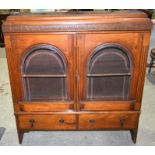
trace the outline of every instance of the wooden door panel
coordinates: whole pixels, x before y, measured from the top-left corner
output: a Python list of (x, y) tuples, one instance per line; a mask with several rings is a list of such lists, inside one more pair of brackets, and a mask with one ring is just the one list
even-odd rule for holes
[(121, 111), (126, 110), (133, 110), (134, 107), (132, 106), (137, 102), (133, 100), (134, 101), (84, 101), (82, 102), (81, 100), (80, 105), (80, 109), (84, 111), (91, 111), (89, 110), (98, 111), (103, 111), (101, 110), (107, 111), (105, 110), (112, 111), (117, 110)]
[[(117, 100), (116, 98), (117, 103), (114, 104), (118, 105), (118, 110), (124, 109), (128, 110), (132, 110), (130, 104), (126, 104), (131, 101), (136, 99), (136, 87), (138, 78), (139, 64), (141, 53), (141, 45), (142, 44), (138, 43), (142, 41), (141, 33), (114, 33), (112, 34), (88, 34), (82, 35), (82, 34), (78, 36), (78, 42), (79, 52), (78, 50), (79, 56), (79, 84), (79, 104), (81, 101), (86, 103), (81, 107), (84, 107), (93, 110), (94, 108), (95, 110), (97, 106), (101, 107), (101, 101), (103, 101), (103, 105), (102, 109), (104, 110), (104, 106), (106, 103), (107, 107), (106, 105), (107, 108), (109, 103), (109, 109), (105, 108), (107, 110), (111, 109), (112, 105), (112, 103), (108, 102), (104, 103), (104, 98), (103, 100), (99, 100), (87, 101), (86, 96), (87, 78), (86, 79), (88, 61), (90, 57), (96, 49), (103, 45), (108, 46), (112, 46), (112, 45), (121, 47), (126, 50), (132, 61), (131, 76), (129, 94), (129, 99), (126, 100), (123, 106), (122, 100), (120, 105), (119, 99)], [(97, 91), (100, 91), (99, 87)], [(92, 107), (93, 103), (94, 101), (94, 107), (93, 105)], [(92, 76), (96, 76), (95, 74)], [(105, 76), (104, 73), (103, 76)]]
[(66, 101), (60, 102), (57, 101), (53, 102), (43, 102), (39, 101), (41, 102), (19, 102), (19, 107), (21, 111), (26, 112), (57, 112), (70, 110), (74, 109), (74, 102), (72, 101), (64, 102)]
[[(66, 75), (64, 78), (66, 77), (67, 81), (66, 83), (67, 91), (67, 98), (63, 100), (64, 104), (61, 109), (61, 111), (64, 107), (64, 111), (67, 107), (74, 107), (65, 105), (72, 101), (75, 105), (74, 98), (74, 79), (73, 81), (74, 75), (74, 54), (72, 50), (74, 48), (72, 47), (73, 43), (72, 35), (62, 34), (56, 34), (58, 35), (52, 34), (27, 34), (23, 35), (17, 34), (13, 34), (15, 35), (11, 36), (13, 52), (14, 52), (14, 70), (17, 70), (12, 72), (14, 79), (18, 80), (19, 85), (15, 85), (19, 91), (17, 99), (19, 101), (26, 102), (25, 97), (23, 89), (23, 75), (25, 79), (26, 78), (32, 79), (37, 76), (36, 80), (30, 82), (36, 83), (39, 87), (37, 88), (33, 86), (29, 85), (34, 88), (33, 89), (33, 93), (35, 90), (41, 95), (41, 90), (42, 89), (46, 88), (46, 90), (52, 91), (53, 93), (54, 89), (52, 88), (51, 90), (47, 89), (48, 84), (47, 82), (53, 83), (55, 81), (49, 81), (51, 77), (51, 79), (56, 79), (58, 75), (57, 74), (55, 78), (54, 76), (56, 75), (44, 75), (44, 76), (36, 74), (24, 75), (20, 74), (23, 72), (21, 70), (22, 66), (21, 66), (23, 62), (22, 61), (26, 54), (34, 48), (34, 52), (36, 50), (35, 48), (43, 46), (42, 47), (42, 48), (46, 47), (48, 48), (53, 47), (61, 52), (61, 55), (65, 58), (66, 62)], [(45, 78), (47, 78), (46, 83), (47, 86), (44, 87), (40, 86), (40, 82)], [(46, 102), (47, 101), (43, 99), (46, 98), (46, 93), (44, 93), (44, 98), (38, 101), (42, 102)], [(27, 103), (30, 101), (32, 104), (32, 105), (36, 103), (36, 101), (31, 101), (29, 100)], [(59, 109), (55, 106), (53, 106), (52, 110), (54, 110), (54, 107), (56, 108), (55, 111)], [(51, 105), (56, 103), (55, 101), (51, 101)], [(37, 105), (41, 106), (38, 102)], [(36, 94), (32, 95), (35, 97)], [(38, 88), (40, 89), (40, 90), (37, 91)]]

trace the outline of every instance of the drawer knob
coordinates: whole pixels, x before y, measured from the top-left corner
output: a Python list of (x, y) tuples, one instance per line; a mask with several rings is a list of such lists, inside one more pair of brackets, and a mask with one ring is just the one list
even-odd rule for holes
[(127, 119), (126, 117), (122, 117), (121, 119), (120, 117), (120, 126), (123, 128)]
[(35, 127), (34, 126), (35, 120), (31, 119), (29, 121), (31, 128)]
[(94, 119), (90, 119), (89, 122), (91, 124), (95, 124), (96, 121)]
[(60, 119), (59, 122), (60, 124), (64, 124), (65, 122), (65, 120), (64, 119)]

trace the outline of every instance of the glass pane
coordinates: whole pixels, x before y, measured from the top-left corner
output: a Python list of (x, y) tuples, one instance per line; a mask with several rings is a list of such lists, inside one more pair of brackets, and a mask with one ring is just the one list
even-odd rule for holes
[(66, 98), (66, 79), (64, 78), (26, 78), (25, 83), (26, 81), (26, 86), (27, 100), (31, 101), (38, 100), (45, 100), (43, 101), (52, 100), (65, 100)]
[(91, 59), (89, 63), (89, 73), (92, 74), (97, 74), (118, 73), (129, 73), (130, 71), (130, 62), (126, 54), (119, 49), (118, 48), (110, 47), (112, 48), (108, 47), (110, 48), (102, 49), (100, 50), (95, 53), (91, 58)]
[(65, 74), (65, 70), (64, 61), (63, 63), (61, 56), (56, 53), (49, 50), (41, 49), (38, 50), (28, 56), (25, 62), (24, 70), (25, 74), (29, 75), (34, 74), (46, 74), (44, 75), (51, 74)]
[(91, 57), (88, 64), (87, 81), (87, 99), (90, 100), (128, 100), (129, 98), (130, 81), (131, 73), (130, 75), (131, 69), (131, 63), (126, 51), (124, 51), (121, 49), (117, 47), (111, 46), (113, 47), (105, 47), (95, 51)]
[(88, 78), (88, 87), (89, 85), (87, 97), (90, 100), (128, 100), (129, 89), (130, 83), (130, 77), (120, 76), (116, 77), (92, 77)]
[(66, 63), (65, 59), (61, 54), (61, 53), (57, 48), (50, 46), (38, 46), (28, 52), (28, 54), (26, 55), (22, 65), (23, 65), (22, 68), (24, 84), (25, 99), (29, 101), (33, 101), (33, 100), (37, 101), (41, 100), (45, 101), (50, 100), (66, 100), (67, 98), (67, 89), (66, 82), (67, 78), (66, 71)]

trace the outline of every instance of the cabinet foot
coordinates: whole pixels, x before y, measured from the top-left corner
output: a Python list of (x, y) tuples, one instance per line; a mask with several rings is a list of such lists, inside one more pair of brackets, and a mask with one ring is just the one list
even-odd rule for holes
[(136, 129), (132, 129), (134, 130), (130, 130), (130, 132), (133, 143), (136, 143), (137, 139), (137, 134), (138, 130)]
[(25, 132), (18, 132), (18, 136), (19, 144), (22, 144), (24, 133)]

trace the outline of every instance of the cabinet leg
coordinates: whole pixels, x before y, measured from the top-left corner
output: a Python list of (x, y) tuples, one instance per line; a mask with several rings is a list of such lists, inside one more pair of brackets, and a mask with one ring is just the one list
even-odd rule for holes
[(137, 138), (137, 134), (138, 130), (136, 129), (132, 129), (134, 130), (130, 130), (130, 132), (133, 143), (136, 143)]
[(18, 136), (19, 144), (22, 144), (23, 136), (24, 136), (24, 132), (18, 132)]

